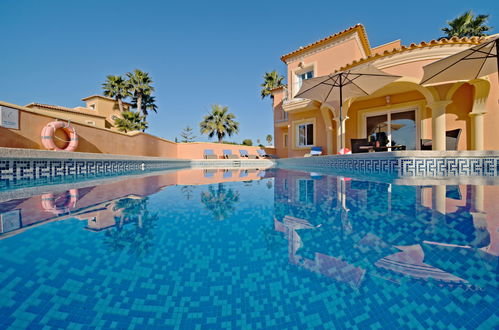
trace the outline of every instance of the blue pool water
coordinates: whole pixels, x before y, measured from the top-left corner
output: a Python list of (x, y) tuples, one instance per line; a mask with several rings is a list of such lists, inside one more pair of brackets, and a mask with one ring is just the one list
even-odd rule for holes
[(0, 245), (0, 328), (65, 328), (78, 329), (101, 328), (251, 328), (295, 329), (308, 328), (393, 328), (490, 329), (499, 327), (499, 261), (498, 208), (493, 202), (499, 186), (398, 184), (307, 172), (274, 169), (265, 171), (190, 170), (110, 182), (42, 194), (27, 195), (0, 203), (1, 226)]

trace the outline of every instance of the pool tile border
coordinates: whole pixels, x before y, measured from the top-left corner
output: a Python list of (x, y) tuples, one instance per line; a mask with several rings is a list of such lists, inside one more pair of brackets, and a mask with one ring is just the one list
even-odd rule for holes
[(407, 152), (399, 154), (394, 153), (382, 153), (385, 155), (377, 155), (365, 154), (362, 156), (357, 155), (331, 156), (325, 156), (302, 158), (295, 158), (281, 159), (277, 160), (278, 167), (293, 168), (323, 168), (354, 171), (362, 173), (382, 173), (393, 174), (401, 176), (417, 176), (436, 177), (459, 176), (499, 176), (499, 152), (492, 153), (487, 151), (482, 157), (475, 152), (455, 154), (430, 154), (426, 155), (422, 152), (409, 154)]

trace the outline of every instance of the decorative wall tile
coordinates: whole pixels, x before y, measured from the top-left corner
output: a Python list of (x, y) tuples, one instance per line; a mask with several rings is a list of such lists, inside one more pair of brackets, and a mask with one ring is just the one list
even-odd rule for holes
[(278, 166), (300, 168), (324, 168), (352, 171), (357, 171), (363, 173), (389, 173), (404, 176), (426, 176), (430, 177), (449, 176), (495, 176), (499, 175), (499, 157), (436, 157), (432, 158), (426, 157), (388, 157), (384, 158), (367, 156), (362, 158), (360, 157), (336, 156), (324, 156), (320, 157), (297, 158), (281, 159), (277, 161)]
[(86, 178), (92, 178), (100, 176), (110, 176), (138, 172), (142, 172), (146, 170), (156, 170), (182, 167), (186, 167), (190, 164), (187, 162), (183, 163), (163, 161), (114, 160), (79, 160), (31, 159), (2, 159), (0, 162), (0, 189), (5, 189), (33, 184), (50, 184), (62, 182), (64, 180), (83, 180)]

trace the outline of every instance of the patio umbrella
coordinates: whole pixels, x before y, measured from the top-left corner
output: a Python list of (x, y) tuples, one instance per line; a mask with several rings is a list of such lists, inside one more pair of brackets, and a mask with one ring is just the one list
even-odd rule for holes
[[(343, 120), (342, 107), (343, 100), (358, 96), (364, 96), (368, 95), (390, 83), (400, 78), (400, 76), (388, 74), (378, 69), (372, 65), (367, 66), (344, 71), (319, 77), (304, 80), (300, 89), (295, 97), (300, 98), (305, 98), (318, 101), (331, 106), (336, 109), (339, 109), (339, 116), (340, 122)], [(340, 124), (340, 133), (343, 134), (343, 128)], [(342, 141), (339, 149), (343, 148)]]
[(424, 73), (421, 83), (428, 85), (452, 81), (469, 80), (475, 79), (479, 77), (488, 75), (498, 71), (499, 67), (499, 59), (498, 55), (499, 41), (499, 35), (487, 40), (480, 44), (437, 61), (429, 64), (423, 67)]

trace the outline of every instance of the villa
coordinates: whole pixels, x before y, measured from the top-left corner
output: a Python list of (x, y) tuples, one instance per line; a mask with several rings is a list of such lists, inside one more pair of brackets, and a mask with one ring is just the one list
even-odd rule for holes
[[(101, 128), (116, 129), (114, 123), (114, 117), (120, 117), (122, 116), (119, 110), (116, 100), (112, 98), (100, 95), (92, 95), (81, 100), (86, 103), (84, 107), (79, 107), (71, 108), (55, 105), (50, 105), (32, 102), (24, 107), (34, 110), (37, 113), (49, 116), (55, 116), (59, 119), (97, 127)], [(130, 110), (131, 104), (123, 101), (123, 106), (125, 110)]]
[[(149, 122), (167, 131), (167, 121), (180, 126), (183, 110), (170, 101), (162, 116), (147, 118), (147, 111), (156, 111), (154, 87), (148, 74), (137, 69), (122, 76), (108, 75), (103, 91), (106, 96), (94, 95), (82, 99), (84, 106), (32, 103), (22, 106), (0, 100), (0, 329), (206, 329), (323, 329), (378, 328), (499, 329), (499, 206), (499, 85), (496, 65), (499, 36), (443, 39), (404, 46), (397, 40), (372, 48), (364, 27), (359, 24), (281, 56), (287, 67), (287, 85), (274, 88), (283, 78), (274, 71), (265, 74), (260, 96), (273, 96), (274, 135), (265, 139), (274, 146), (251, 146), (225, 142), (246, 125), (256, 132), (259, 127), (236, 121), (227, 106), (215, 105), (197, 126), (201, 133), (218, 139), (219, 143), (197, 141), (189, 125), (172, 141), (145, 132)], [(149, 31), (160, 31), (145, 52), (112, 52), (123, 48), (123, 40), (115, 40), (110, 52), (96, 51), (84, 61), (103, 63), (111, 68), (140, 60), (166, 67), (165, 81), (180, 76), (170, 72), (174, 64), (156, 45), (173, 45), (154, 24), (165, 20), (146, 19)], [(476, 58), (466, 62), (467, 73), (460, 69), (434, 77), (461, 53), (480, 52), (487, 70), (475, 70)], [(220, 33), (198, 34), (194, 26), (193, 31), (210, 44), (221, 41), (229, 48), (238, 47)], [(90, 38), (84, 25), (81, 29), (51, 38), (66, 46), (60, 36)], [(169, 100), (186, 100), (172, 88), (160, 92)], [(207, 65), (194, 73), (199, 78), (214, 78)], [(51, 70), (57, 66), (65, 67), (58, 57), (44, 59)], [(344, 74), (350, 85), (336, 94), (331, 88), (343, 88)], [(40, 62), (39, 53), (26, 53), (34, 57), (30, 67)], [(173, 30), (186, 41), (186, 29)], [(187, 91), (183, 83), (168, 86)], [(192, 61), (187, 55), (181, 71)], [(179, 51), (192, 55), (184, 46)]]
[[(434, 40), (403, 46), (399, 39), (376, 47), (371, 47), (365, 28), (360, 24), (300, 48), (280, 57), (287, 66), (288, 84), (273, 90), (274, 130), (276, 153), (279, 158), (300, 157), (310, 152), (312, 146), (322, 147), (323, 154), (336, 154), (342, 145), (355, 150), (351, 140), (365, 139), (382, 131), (393, 144), (402, 145), (404, 150), (431, 149), (441, 151), (448, 149), (461, 150), (499, 150), (499, 142), (495, 130), (499, 125), (499, 86), (496, 74), (469, 81), (450, 82), (436, 86), (425, 86), (420, 84), (423, 73), (423, 66), (481, 43), (483, 39), (475, 38), (457, 38)], [(370, 64), (389, 74), (397, 75), (401, 77), (370, 95), (343, 100), (343, 114), (341, 122), (338, 111), (315, 100), (294, 97), (299, 90), (303, 81), (315, 77), (324, 76), (339, 71), (365, 67)], [(455, 149), (446, 146), (446, 132), (458, 132)], [(429, 148), (424, 148), (424, 141), (435, 140)], [(387, 147), (384, 151), (392, 151)]]

